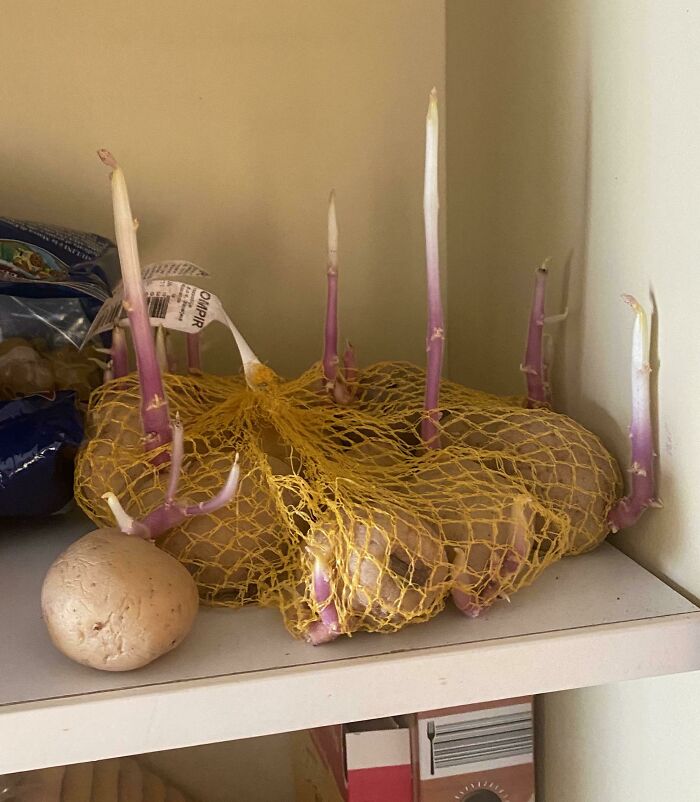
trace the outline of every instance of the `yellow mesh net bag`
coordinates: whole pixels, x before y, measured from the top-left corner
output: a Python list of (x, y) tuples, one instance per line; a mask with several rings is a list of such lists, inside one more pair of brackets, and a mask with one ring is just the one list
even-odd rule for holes
[[(607, 533), (606, 516), (619, 491), (619, 472), (597, 439), (574, 422), (543, 409), (534, 410), (444, 381), (440, 449), (425, 449), (420, 440), (420, 388), (425, 372), (411, 364), (386, 362), (363, 370), (352, 405), (336, 405), (324, 390), (320, 364), (293, 381), (283, 381), (261, 365), (254, 390), (237, 378), (165, 375), (165, 385), (171, 411), (179, 416), (185, 432), (185, 458), (180, 494), (192, 502), (203, 501), (225, 482), (233, 453), (239, 453), (243, 479), (231, 504), (215, 512), (187, 519), (159, 539), (159, 544), (189, 568), (206, 603), (233, 606), (254, 602), (281, 607), (290, 632), (317, 640), (330, 632), (387, 631), (430, 618), (443, 607), (450, 592), (464, 613), (473, 614), (530, 582), (555, 558), (595, 545)], [(140, 390), (135, 374), (111, 381), (92, 394), (88, 418), (89, 439), (77, 462), (76, 497), (82, 509), (99, 525), (110, 525), (110, 513), (102, 494), (115, 491), (128, 514), (141, 519), (161, 503), (168, 475), (156, 458), (166, 445), (144, 457), (139, 410)]]

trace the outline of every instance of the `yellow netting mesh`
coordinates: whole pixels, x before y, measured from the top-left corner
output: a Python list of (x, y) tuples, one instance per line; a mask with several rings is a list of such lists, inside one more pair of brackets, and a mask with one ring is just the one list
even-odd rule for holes
[[(255, 391), (237, 377), (165, 375), (171, 413), (179, 413), (184, 428), (186, 455), (179, 496), (195, 502), (210, 498), (224, 483), (234, 452), (240, 453), (243, 478), (235, 501), (219, 512), (190, 519), (161, 538), (160, 545), (184, 563), (196, 579), (204, 602), (232, 606), (253, 602), (281, 607), (289, 630), (300, 636), (321, 611), (310, 580), (315, 559), (320, 555), (330, 568), (332, 596), (343, 632), (396, 630), (408, 622), (426, 620), (442, 608), (451, 590), (459, 591), (464, 611), (475, 611), (531, 582), (552, 560), (593, 547), (607, 534), (606, 516), (621, 490), (620, 470), (596, 437), (571, 420), (547, 410), (526, 410), (520, 399), (503, 399), (443, 381), (441, 390), (442, 448), (426, 452), (419, 440), (424, 374), (416, 365), (382, 362), (362, 371), (353, 405), (335, 406), (322, 390), (320, 365), (292, 381), (280, 381), (269, 369), (260, 367)], [(139, 518), (162, 503), (168, 470), (154, 468), (143, 453), (138, 411), (139, 387), (133, 374), (100, 387), (91, 396), (87, 442), (76, 465), (76, 499), (98, 526), (113, 523), (102, 493), (114, 491), (129, 514)]]

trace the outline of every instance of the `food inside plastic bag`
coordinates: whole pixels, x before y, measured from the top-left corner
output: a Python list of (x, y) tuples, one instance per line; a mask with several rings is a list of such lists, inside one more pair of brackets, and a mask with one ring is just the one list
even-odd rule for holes
[(73, 390), (81, 402), (87, 402), (90, 392), (101, 383), (102, 375), (94, 346), (79, 351), (71, 344), (50, 348), (43, 339), (28, 340), (20, 337), (13, 337), (0, 341), (0, 401), (38, 394), (50, 397), (58, 390)]
[(94, 345), (80, 351), (80, 346), (96, 313), (107, 298), (118, 271), (115, 248), (109, 240), (96, 235), (0, 217), (0, 429), (0, 515), (35, 515), (56, 512), (70, 500), (73, 456), (82, 438), (82, 412), (91, 391), (101, 383), (102, 374)]

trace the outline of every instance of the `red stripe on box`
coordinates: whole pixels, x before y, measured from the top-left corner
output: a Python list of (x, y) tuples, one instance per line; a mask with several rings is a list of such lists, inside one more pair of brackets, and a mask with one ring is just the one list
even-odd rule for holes
[(412, 770), (410, 764), (394, 766), (386, 766), (353, 770), (348, 773), (348, 802), (412, 802)]

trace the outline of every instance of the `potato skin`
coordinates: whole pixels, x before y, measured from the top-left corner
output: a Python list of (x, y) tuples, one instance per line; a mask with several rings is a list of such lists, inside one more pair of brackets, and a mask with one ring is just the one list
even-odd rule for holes
[[(268, 581), (265, 577), (282, 568), (280, 562), (286, 549), (287, 522), (277, 509), (276, 502), (261, 470), (249, 461), (241, 461), (241, 481), (235, 498), (230, 505), (210, 514), (194, 516), (187, 519), (169, 532), (159, 541), (162, 548), (186, 565), (197, 579), (204, 602), (219, 604), (225, 601), (243, 603), (258, 596), (257, 586)], [(204, 501), (216, 492), (222, 479), (218, 473), (213, 472), (201, 478), (196, 489), (187, 496), (192, 503)], [(291, 466), (268, 454), (267, 460), (272, 475), (283, 476), (293, 473)], [(294, 505), (298, 502), (291, 492), (283, 491), (284, 504)], [(229, 467), (227, 456), (221, 466)]]
[(496, 458), (500, 458), (505, 472), (523, 481), (530, 492), (555, 512), (565, 514), (571, 522), (571, 535), (566, 554), (579, 554), (596, 547), (606, 538), (610, 531), (608, 515), (613, 504), (622, 494), (622, 479), (619, 467), (597, 436), (569, 417), (546, 409), (531, 410), (503, 407), (488, 411), (478, 410), (444, 419), (443, 445), (453, 444), (478, 449), (485, 464), (497, 467)]
[(374, 510), (356, 505), (337, 514), (329, 513), (312, 528), (309, 534), (310, 542), (324, 552), (333, 554), (342, 587), (342, 595), (352, 615), (345, 631), (354, 632), (360, 619), (370, 619), (373, 628), (394, 628), (435, 608), (445, 593), (445, 583), (448, 577), (447, 561), (443, 545), (437, 531), (428, 523), (406, 510), (388, 507)]
[(99, 529), (81, 538), (70, 546), (51, 566), (44, 581), (41, 598), (42, 614), (54, 645), (67, 656), (77, 662), (100, 670), (117, 671), (131, 670), (144, 666), (177, 646), (190, 631), (197, 613), (198, 597), (196, 586), (186, 569), (173, 558), (149, 542), (135, 536), (125, 535), (115, 529)]

